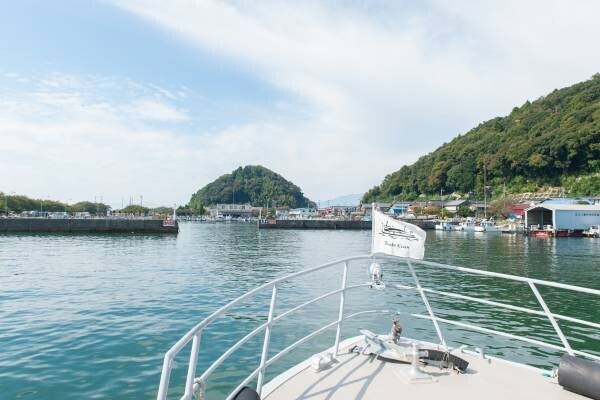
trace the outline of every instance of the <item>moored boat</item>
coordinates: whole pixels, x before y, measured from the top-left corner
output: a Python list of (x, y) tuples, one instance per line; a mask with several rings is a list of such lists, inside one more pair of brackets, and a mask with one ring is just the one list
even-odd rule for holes
[(443, 221), (439, 221), (435, 226), (435, 230), (446, 231), (450, 231), (455, 230), (453, 225), (449, 222)]
[(481, 220), (479, 224), (474, 226), (473, 230), (476, 232), (500, 232), (500, 228), (497, 226), (493, 220)]
[(600, 226), (598, 225), (596, 226), (591, 226), (589, 229), (585, 230), (582, 232), (583, 236), (596, 238), (600, 237)]

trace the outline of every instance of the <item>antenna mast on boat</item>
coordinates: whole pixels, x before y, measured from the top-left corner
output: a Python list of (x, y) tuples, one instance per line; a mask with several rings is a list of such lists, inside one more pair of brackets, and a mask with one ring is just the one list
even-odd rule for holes
[(486, 159), (484, 156), (484, 189), (483, 187), (484, 193), (484, 218), (487, 219), (487, 180), (486, 176), (487, 172), (486, 167)]

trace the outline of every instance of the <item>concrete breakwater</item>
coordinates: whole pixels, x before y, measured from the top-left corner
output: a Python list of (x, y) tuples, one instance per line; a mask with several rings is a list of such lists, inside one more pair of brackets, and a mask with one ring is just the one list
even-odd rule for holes
[[(331, 229), (354, 230), (370, 230), (372, 227), (371, 221), (353, 220), (326, 220), (308, 219), (304, 220), (296, 219), (268, 220), (259, 222), (259, 228), (264, 229)], [(434, 221), (420, 220), (411, 220), (407, 222), (420, 226), (423, 229), (434, 229), (435, 225)]]
[(10, 232), (19, 233), (178, 233), (178, 225), (176, 221), (170, 225), (165, 224), (163, 220), (149, 219), (125, 219), (105, 218), (83, 219), (55, 219), (33, 218), (9, 218), (7, 219), (0, 219), (0, 233)]

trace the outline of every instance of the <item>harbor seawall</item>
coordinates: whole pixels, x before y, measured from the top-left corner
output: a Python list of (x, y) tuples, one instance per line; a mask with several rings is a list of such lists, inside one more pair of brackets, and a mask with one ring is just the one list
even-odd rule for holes
[(178, 226), (177, 222), (172, 226), (163, 226), (163, 220), (151, 219), (114, 219), (110, 218), (92, 219), (55, 219), (33, 218), (10, 218), (6, 219), (0, 219), (0, 233), (111, 233), (178, 233)]
[[(325, 229), (358, 230), (370, 230), (372, 227), (371, 221), (351, 220), (310, 220), (289, 219), (285, 220), (277, 220), (259, 221), (259, 228), (264, 229)], [(431, 221), (415, 220), (406, 221), (421, 227), (423, 229), (434, 229), (435, 223)]]

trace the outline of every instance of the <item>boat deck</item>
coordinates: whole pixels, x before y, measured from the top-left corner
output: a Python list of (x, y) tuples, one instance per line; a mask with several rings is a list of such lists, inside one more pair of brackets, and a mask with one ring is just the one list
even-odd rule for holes
[(537, 399), (554, 400), (585, 399), (584, 397), (564, 390), (554, 379), (542, 376), (541, 371), (527, 366), (493, 358), (482, 358), (478, 355), (455, 353), (470, 363), (466, 373), (462, 374), (429, 366), (421, 369), (434, 377), (434, 382), (409, 383), (405, 375), (410, 369), (410, 364), (382, 360), (375, 357), (349, 352), (350, 346), (346, 346), (337, 358), (338, 362), (328, 369), (315, 373), (306, 362), (276, 378), (264, 387), (265, 400), (321, 400), (346, 400), (350, 399), (375, 400), (397, 398), (420, 399), (434, 399), (453, 398), (467, 400), (475, 399), (500, 400), (526, 400)]

